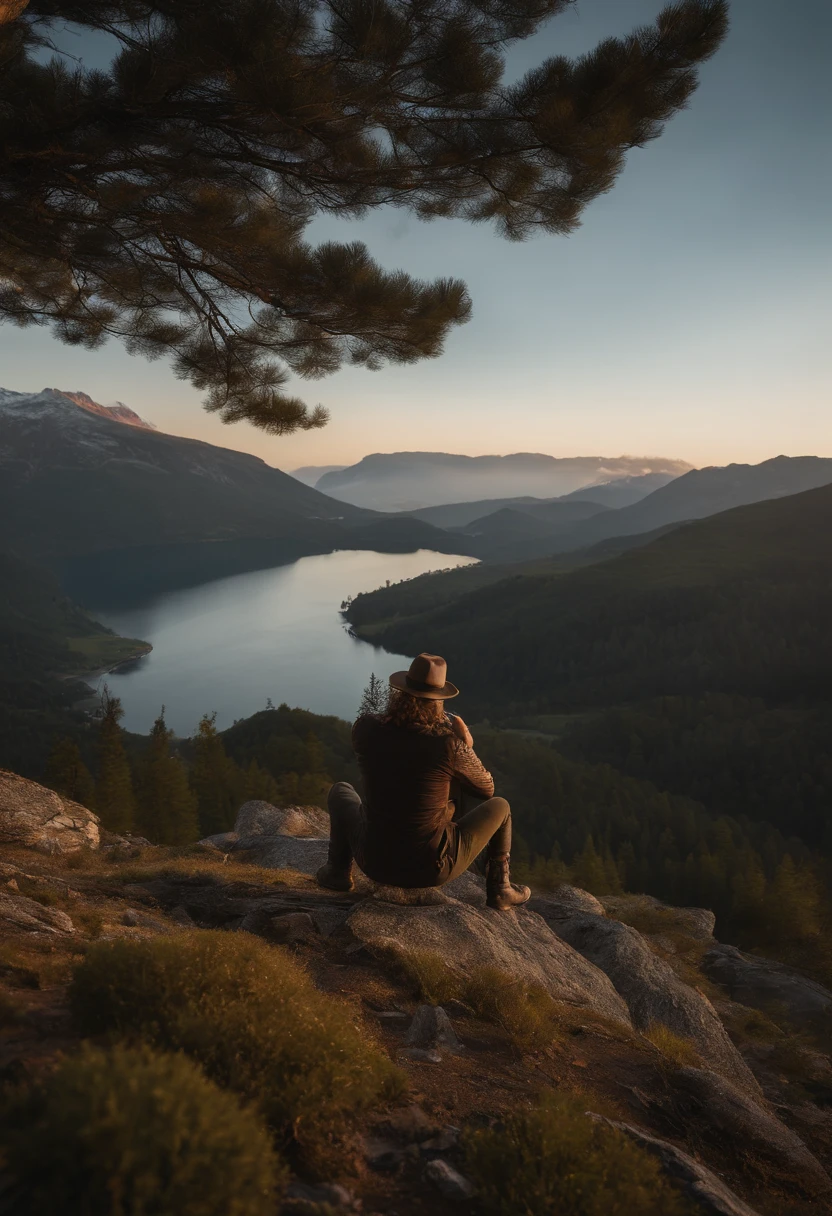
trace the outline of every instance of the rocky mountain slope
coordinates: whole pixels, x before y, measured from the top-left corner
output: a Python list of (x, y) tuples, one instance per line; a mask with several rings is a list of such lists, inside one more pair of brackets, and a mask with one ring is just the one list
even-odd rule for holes
[(594, 457), (558, 458), (538, 453), (519, 453), (503, 456), (468, 456), (438, 452), (402, 452), (368, 455), (355, 465), (323, 474), (315, 484), (318, 489), (336, 498), (357, 505), (385, 511), (414, 511), (425, 507), (479, 500), (526, 496), (553, 498), (599, 483), (625, 478), (659, 475), (669, 480), (689, 470), (691, 466), (681, 460), (647, 457)]
[(185, 936), (198, 949), (200, 927), (266, 941), (276, 960), (293, 955), (302, 960), (318, 989), (343, 1008), (405, 1073), (401, 1097), (369, 1107), (314, 1166), (298, 1158), (279, 1210), (288, 1214), (362, 1211), (379, 1216), (482, 1212), (472, 1132), (486, 1127), (508, 1137), (514, 1112), (532, 1110), (538, 1091), (570, 1096), (588, 1118), (650, 1154), (689, 1211), (734, 1216), (805, 1216), (832, 1208), (829, 1032), (832, 994), (784, 967), (744, 955), (713, 940), (713, 917), (707, 910), (671, 908), (640, 896), (595, 897), (569, 886), (538, 894), (528, 908), (504, 915), (485, 909), (481, 880), (469, 873), (442, 891), (403, 892), (360, 881), (351, 895), (325, 893), (309, 877), (324, 856), (327, 821), (321, 809), (249, 803), (240, 809), (235, 831), (176, 851), (147, 847), (143, 841), (101, 834), (94, 816), (33, 783), (5, 772), (0, 775), (0, 924), (5, 935), (0, 977), (4, 1026), (0, 1043), (1, 1075), (30, 1083), (48, 1074), (59, 1057), (77, 1052), (83, 1035), (67, 1001), (67, 983), (93, 942), (124, 949)]
[(34, 394), (0, 391), (0, 544), (42, 559), (143, 545), (197, 541), (221, 541), (243, 537), (301, 537), (320, 544), (332, 538), (332, 524), (362, 519), (362, 512), (330, 499), (253, 456), (131, 425), (81, 406), (53, 389)]

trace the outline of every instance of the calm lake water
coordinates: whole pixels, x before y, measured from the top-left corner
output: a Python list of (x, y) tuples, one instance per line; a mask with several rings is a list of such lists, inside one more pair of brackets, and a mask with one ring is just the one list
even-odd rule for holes
[(302, 558), (289, 565), (242, 574), (189, 589), (162, 593), (151, 601), (132, 608), (91, 610), (93, 615), (120, 634), (149, 641), (154, 651), (125, 671), (104, 676), (112, 692), (121, 698), (125, 713), (123, 724), (130, 731), (146, 733), (164, 703), (168, 726), (179, 735), (191, 735), (203, 713), (216, 711), (220, 729), (265, 707), (268, 700), (352, 720), (371, 671), (381, 676), (409, 665), (410, 657), (393, 655), (349, 636), (339, 611), (342, 600), (351, 595), (432, 570), (471, 564), (472, 558), (422, 550), (406, 554), (385, 554), (367, 551), (344, 551)]

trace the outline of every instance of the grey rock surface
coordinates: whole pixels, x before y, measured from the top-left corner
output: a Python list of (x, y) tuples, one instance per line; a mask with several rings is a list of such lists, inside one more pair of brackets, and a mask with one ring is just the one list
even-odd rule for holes
[(407, 1031), (405, 1040), (408, 1046), (427, 1048), (442, 1048), (455, 1052), (460, 1050), (460, 1044), (446, 1012), (441, 1006), (423, 1004), (416, 1009), (413, 1019)]
[(832, 1179), (799, 1137), (772, 1114), (735, 1085), (707, 1069), (685, 1068), (672, 1073), (671, 1082), (677, 1096), (677, 1104), (683, 1116), (705, 1124), (711, 1137), (725, 1150), (734, 1150), (740, 1155), (749, 1150), (786, 1170), (792, 1177), (797, 1176), (803, 1189), (811, 1195), (832, 1196)]
[(43, 905), (25, 896), (0, 889), (0, 932), (23, 932), (46, 936), (58, 936), (74, 933), (74, 926), (70, 917), (63, 910)]
[(325, 810), (314, 806), (295, 806), (278, 807), (261, 800), (250, 800), (242, 805), (237, 814), (234, 831), (241, 840), (251, 837), (283, 835), (287, 836), (329, 838), (329, 817)]
[(779, 1006), (794, 1022), (809, 1024), (832, 1017), (832, 992), (790, 968), (772, 960), (745, 954), (732, 946), (718, 944), (704, 955), (702, 970), (708, 978), (724, 986), (732, 999), (742, 1004), (763, 1009)]
[(453, 1200), (468, 1200), (474, 1195), (474, 1188), (470, 1181), (450, 1164), (442, 1159), (438, 1158), (428, 1162), (425, 1168), (425, 1175), (437, 1188), (444, 1197)]
[(294, 912), (278, 911), (267, 907), (262, 909), (254, 909), (245, 915), (239, 926), (240, 930), (250, 932), (279, 944), (287, 944), (307, 940), (318, 935), (318, 930), (312, 916), (305, 911)]
[(550, 923), (554, 931), (584, 957), (606, 974), (626, 1002), (634, 1025), (644, 1032), (654, 1023), (661, 1023), (693, 1043), (707, 1067), (714, 1069), (757, 1096), (762, 1092), (753, 1074), (730, 1039), (714, 1007), (704, 994), (681, 981), (667, 962), (655, 954), (641, 935), (631, 927), (605, 917), (580, 915), (570, 918), (552, 918)]
[(546, 920), (568, 918), (581, 914), (586, 914), (603, 916), (605, 912), (604, 908), (597, 898), (588, 892), (563, 883), (553, 891), (544, 895), (533, 897), (528, 906), (543, 915)]
[(99, 844), (99, 820), (91, 811), (43, 786), (5, 770), (0, 770), (0, 844), (20, 845), (48, 853), (64, 853), (73, 852), (85, 847), (97, 848)]
[(314, 876), (315, 872), (327, 861), (328, 841), (320, 838), (306, 838), (276, 835), (251, 838), (241, 838), (236, 847), (243, 849), (253, 848), (252, 860), (264, 868), (291, 869), (303, 874)]
[(286, 1189), (285, 1198), (289, 1203), (289, 1211), (293, 1206), (310, 1205), (327, 1205), (338, 1210), (351, 1211), (359, 1210), (354, 1195), (346, 1188), (338, 1184), (309, 1184), (294, 1180)]
[(713, 1216), (759, 1216), (759, 1214), (736, 1195), (716, 1174), (674, 1145), (660, 1139), (633, 1125), (608, 1119), (592, 1113), (591, 1118), (623, 1133), (657, 1158), (665, 1172), (676, 1181), (682, 1191), (697, 1203), (699, 1208)]
[(345, 924), (356, 940), (373, 949), (407, 951), (428, 951), (440, 955), (451, 969), (465, 976), (484, 966), (494, 967), (522, 981), (542, 986), (554, 999), (579, 1008), (590, 1009), (628, 1027), (632, 1023), (625, 1003), (605, 974), (554, 934), (540, 916), (524, 909), (506, 914), (478, 908), (445, 897), (444, 903), (427, 906), (401, 906), (370, 899), (356, 905)]

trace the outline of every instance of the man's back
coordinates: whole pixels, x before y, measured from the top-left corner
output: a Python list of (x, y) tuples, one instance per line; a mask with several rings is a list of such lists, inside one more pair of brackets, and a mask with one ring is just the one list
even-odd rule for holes
[(458, 779), (464, 789), (483, 799), (493, 795), (493, 780), (471, 749), (449, 729), (447, 733), (431, 734), (405, 728), (372, 716), (363, 716), (353, 726), (353, 744), (362, 774), (367, 821), (368, 869), (371, 873), (378, 861), (387, 866), (392, 860), (403, 874), (421, 867), (440, 837), (452, 814), (448, 806), (451, 782)]

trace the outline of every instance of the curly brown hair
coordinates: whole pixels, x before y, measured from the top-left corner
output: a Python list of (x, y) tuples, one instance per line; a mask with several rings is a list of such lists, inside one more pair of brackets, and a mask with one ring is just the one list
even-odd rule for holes
[(447, 735), (453, 733), (452, 727), (444, 711), (444, 701), (416, 697), (402, 690), (390, 688), (384, 721), (406, 729), (429, 735)]

